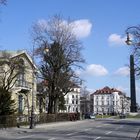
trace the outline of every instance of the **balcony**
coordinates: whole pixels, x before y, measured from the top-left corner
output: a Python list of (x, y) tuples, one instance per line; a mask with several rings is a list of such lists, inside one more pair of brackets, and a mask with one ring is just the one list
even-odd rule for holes
[(19, 92), (24, 93), (26, 93), (30, 91), (32, 87), (32, 83), (28, 82), (24, 80), (18, 80), (17, 82), (16, 80), (15, 86), (17, 90), (18, 88)]

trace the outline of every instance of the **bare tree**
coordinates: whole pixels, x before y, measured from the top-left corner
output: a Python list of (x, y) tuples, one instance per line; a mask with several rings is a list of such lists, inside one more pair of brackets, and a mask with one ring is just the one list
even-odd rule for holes
[(24, 70), (24, 67), (22, 63), (20, 58), (16, 57), (14, 57), (12, 58), (9, 53), (5, 51), (1, 51), (0, 67), (0, 85), (4, 90), (8, 91), (12, 89), (16, 82), (19, 74)]
[(132, 51), (134, 55), (135, 67), (136, 74), (139, 79), (140, 75), (140, 26), (139, 25), (137, 26), (132, 26), (127, 28), (126, 30), (127, 34), (128, 32), (130, 36), (129, 37), (130, 41), (129, 39), (129, 45), (130, 45), (134, 46), (132, 47)]
[(12, 94), (11, 95), (11, 90), (15, 84), (17, 80), (17, 78), (19, 74), (21, 71), (22, 70), (23, 72), (23, 66), (19, 58), (15, 57), (11, 57), (10, 54), (5, 51), (1, 51), (0, 54), (0, 115), (9, 115), (15, 112), (17, 110), (13, 108), (15, 107), (15, 101), (11, 98)]
[(5, 0), (0, 0), (0, 5), (5, 5), (7, 1)]
[(81, 68), (80, 63), (81, 63), (85, 62), (81, 55), (82, 46), (80, 42), (77, 39), (73, 32), (73, 29), (74, 25), (72, 25), (70, 21), (65, 21), (59, 16), (57, 15), (53, 17), (45, 24), (35, 24), (33, 27), (33, 37), (35, 44), (36, 46), (37, 44), (36, 54), (39, 55), (42, 61), (40, 63), (40, 71), (43, 78), (48, 83), (47, 86), (47, 92), (49, 97), (48, 112), (48, 113), (52, 113), (57, 112), (58, 106), (59, 98), (66, 95), (66, 94), (72, 90), (73, 83), (74, 84), (75, 84), (79, 82), (79, 78), (76, 74), (75, 72), (76, 68)]

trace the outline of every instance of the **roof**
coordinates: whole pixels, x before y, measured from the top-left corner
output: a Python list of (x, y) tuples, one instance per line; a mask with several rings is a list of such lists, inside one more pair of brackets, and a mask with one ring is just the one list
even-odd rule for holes
[(23, 54), (25, 54), (28, 59), (29, 60), (32, 65), (33, 63), (34, 68), (38, 69), (37, 68), (37, 67), (34, 63), (31, 57), (27, 52), (26, 50), (21, 50), (13, 51), (4, 50), (0, 51), (0, 58), (5, 58), (5, 56), (8, 56), (9, 58), (13, 58)]
[(114, 88), (110, 88), (107, 86), (103, 88), (95, 91), (93, 94), (111, 94), (115, 92), (119, 92), (117, 93), (122, 94), (122, 92)]

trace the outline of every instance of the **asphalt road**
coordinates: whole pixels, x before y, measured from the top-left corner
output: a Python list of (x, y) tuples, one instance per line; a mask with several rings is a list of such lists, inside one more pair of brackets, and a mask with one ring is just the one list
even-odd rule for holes
[(13, 140), (11, 139), (18, 140), (135, 140), (136, 135), (138, 131), (140, 128), (140, 120), (129, 120), (125, 119), (120, 120), (106, 119), (102, 119), (98, 120), (87, 120), (72, 122), (53, 123), (49, 124), (39, 125), (34, 129), (22, 128), (15, 128), (3, 130), (0, 130), (0, 140)]

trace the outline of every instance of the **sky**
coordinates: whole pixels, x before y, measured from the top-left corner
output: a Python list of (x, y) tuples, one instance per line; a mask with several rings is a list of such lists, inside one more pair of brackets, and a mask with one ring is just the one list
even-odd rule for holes
[[(31, 33), (31, 29), (33, 24), (40, 21), (46, 21), (56, 14), (62, 15), (65, 21), (69, 17), (76, 26), (75, 30), (75, 34), (82, 43), (84, 47), (82, 54), (86, 62), (83, 66), (84, 66), (84, 70), (80, 71), (76, 71), (83, 80), (84, 80), (83, 85), (92, 93), (96, 90), (100, 89), (107, 86), (118, 89), (126, 93), (127, 96), (130, 96), (129, 67), (128, 69), (129, 61), (129, 57), (131, 53), (130, 48), (125, 43), (126, 36), (125, 31), (127, 27), (136, 25), (140, 25), (140, 7), (139, 9), (140, 1), (138, 0), (85, 0), (7, 0), (7, 6), (0, 6), (0, 49), (3, 50), (23, 50), (23, 49), (28, 51), (32, 50)], [(140, 83), (139, 80), (136, 81), (137, 101), (140, 105)]]

